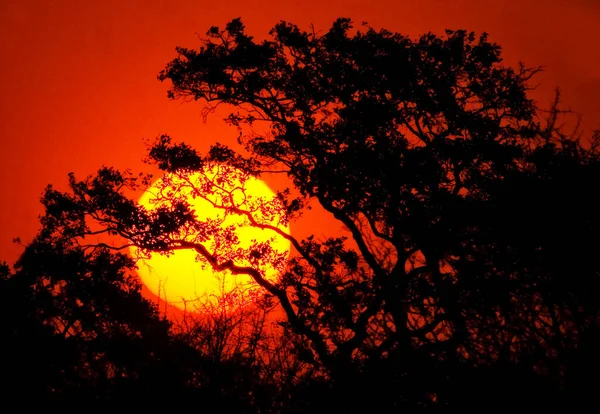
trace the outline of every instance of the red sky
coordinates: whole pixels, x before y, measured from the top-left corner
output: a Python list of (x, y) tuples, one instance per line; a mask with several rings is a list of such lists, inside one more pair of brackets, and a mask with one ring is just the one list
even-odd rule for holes
[(261, 39), (278, 20), (287, 20), (307, 29), (312, 22), (317, 29), (326, 30), (334, 19), (343, 16), (414, 36), (429, 31), (440, 33), (446, 28), (488, 31), (490, 39), (503, 46), (507, 63), (514, 64), (520, 60), (529, 66), (543, 65), (547, 70), (537, 78), (540, 85), (534, 96), (545, 104), (557, 86), (562, 87), (564, 103), (582, 114), (586, 131), (600, 127), (600, 0), (521, 0), (517, 1), (465, 0), (315, 0), (211, 1), (105, 0), (99, 1), (1, 0), (0, 8), (0, 88), (0, 260), (14, 262), (22, 248), (11, 241), (18, 236), (26, 242), (35, 234), (41, 209), (38, 201), (45, 186), (50, 183), (64, 189), (70, 170), (82, 177), (105, 165), (137, 171), (149, 169), (140, 162), (146, 152), (142, 138), (152, 138), (164, 132), (204, 149), (216, 140), (229, 144), (237, 133), (223, 124), (219, 116), (212, 116), (205, 125), (200, 116), (202, 105), (169, 101), (166, 97), (167, 85), (157, 81), (156, 75), (175, 54), (175, 45), (194, 47), (210, 25), (221, 25), (241, 15), (250, 33)]

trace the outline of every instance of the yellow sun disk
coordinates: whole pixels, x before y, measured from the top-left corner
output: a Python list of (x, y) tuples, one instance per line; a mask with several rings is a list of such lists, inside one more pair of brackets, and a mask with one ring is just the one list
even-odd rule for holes
[[(203, 261), (197, 261), (197, 253), (189, 248), (184, 250), (176, 250), (167, 256), (155, 253), (148, 259), (139, 259), (138, 264), (138, 273), (142, 282), (153, 294), (183, 310), (192, 311), (203, 301), (215, 303), (220, 296), (238, 290), (256, 289), (258, 286), (249, 275), (233, 275), (228, 271), (215, 273), (210, 265)], [(229, 213), (223, 223), (223, 227), (231, 225), (242, 225), (235, 230), (239, 241), (234, 247), (245, 249), (251, 246), (255, 241), (259, 243), (274, 239), (269, 243), (273, 249), (281, 253), (288, 253), (291, 245), (288, 240), (271, 230), (252, 227), (244, 216)], [(245, 197), (270, 201), (276, 196), (262, 180), (251, 178), (244, 183), (244, 190), (236, 190), (233, 192), (235, 204), (241, 204)], [(216, 208), (209, 202), (200, 197), (192, 198), (190, 190), (184, 190), (180, 194), (184, 195), (199, 220), (223, 218), (224, 210)], [(157, 207), (154, 201), (161, 184), (160, 179), (143, 194), (138, 203), (150, 210)], [(279, 272), (273, 266), (264, 266), (259, 270), (267, 280), (274, 281), (278, 278)], [(271, 222), (258, 220), (263, 223), (272, 225), (289, 234), (288, 226), (277, 223), (277, 218)], [(248, 262), (239, 260), (234, 263), (240, 266), (249, 266)], [(240, 181), (234, 182), (232, 188), (241, 187)], [(190, 175), (190, 181), (196, 180), (198, 174)], [(134, 255), (138, 250), (133, 248)]]

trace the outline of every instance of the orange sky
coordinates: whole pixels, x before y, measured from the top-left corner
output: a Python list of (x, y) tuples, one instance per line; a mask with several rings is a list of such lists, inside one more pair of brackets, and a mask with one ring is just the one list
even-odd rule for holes
[(521, 60), (528, 66), (543, 65), (547, 71), (537, 78), (540, 85), (534, 96), (545, 103), (556, 86), (562, 87), (564, 101), (584, 116), (584, 128), (600, 128), (600, 0), (520, 0), (516, 1), (466, 0), (312, 0), (214, 1), (104, 0), (100, 1), (0, 0), (0, 84), (0, 260), (14, 262), (22, 248), (11, 242), (17, 235), (26, 242), (35, 234), (41, 209), (38, 200), (46, 184), (50, 183), (64, 189), (70, 170), (81, 176), (92, 173), (103, 164), (119, 168), (148, 169), (140, 162), (146, 151), (142, 139), (168, 133), (178, 140), (186, 140), (201, 149), (216, 141), (231, 143), (237, 134), (214, 115), (203, 125), (200, 115), (201, 105), (169, 101), (166, 97), (167, 85), (156, 81), (157, 74), (174, 55), (175, 45), (192, 47), (198, 44), (196, 37), (213, 25), (222, 25), (233, 17), (241, 16), (251, 34), (262, 38), (278, 20), (289, 20), (306, 29), (311, 22), (318, 29), (326, 29), (336, 17), (347, 16), (358, 22), (367, 21), (373, 26), (415, 35), (428, 31), (439, 33), (448, 28), (489, 32), (492, 40), (503, 46), (507, 62), (513, 64)]

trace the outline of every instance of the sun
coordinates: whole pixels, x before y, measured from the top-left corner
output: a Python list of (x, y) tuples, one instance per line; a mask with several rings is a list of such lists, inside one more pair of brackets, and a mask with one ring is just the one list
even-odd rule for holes
[[(279, 233), (289, 234), (289, 226), (284, 216), (281, 202), (264, 181), (246, 174), (236, 168), (224, 165), (214, 165), (192, 174), (167, 174), (152, 184), (139, 199), (137, 203), (151, 212), (173, 205), (173, 200), (183, 200), (188, 203), (195, 216), (194, 226), (187, 227), (175, 236), (187, 241), (201, 242), (209, 251), (240, 266), (252, 266), (259, 269), (263, 277), (272, 282), (276, 281), (281, 273), (281, 260), (268, 261), (271, 258), (288, 257), (291, 242)], [(237, 302), (254, 298), (263, 291), (250, 276), (232, 274), (228, 271), (217, 272), (193, 249), (180, 249), (161, 254), (149, 253), (132, 246), (131, 251), (138, 260), (138, 274), (143, 284), (157, 297), (186, 312), (201, 311), (222, 302), (222, 298), (235, 298)], [(269, 253), (266, 258), (256, 261), (249, 256), (251, 250), (264, 251), (265, 246)], [(256, 224), (263, 225), (260, 229)]]

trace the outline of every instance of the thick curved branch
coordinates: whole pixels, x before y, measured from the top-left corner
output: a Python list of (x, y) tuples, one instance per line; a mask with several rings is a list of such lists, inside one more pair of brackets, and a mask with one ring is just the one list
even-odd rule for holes
[[(298, 252), (315, 270), (317, 277), (324, 278), (325, 274), (324, 270), (320, 263), (305, 250), (301, 245), (298, 240), (278, 227), (268, 224), (259, 223), (250, 211), (244, 210), (234, 205), (232, 200), (232, 205), (224, 206), (214, 202), (200, 193), (199, 196), (210, 203), (213, 207), (237, 214), (246, 217), (252, 226), (258, 228), (272, 231), (290, 242)], [(351, 308), (341, 296), (336, 288), (326, 284), (326, 289), (334, 300), (336, 305), (346, 320), (348, 326), (354, 325)], [(213, 185), (220, 190), (231, 195), (232, 190), (228, 190), (221, 186), (213, 182)], [(193, 183), (186, 177), (181, 177), (193, 188), (195, 188)]]
[(235, 275), (247, 275), (253, 278), (253, 280), (268, 292), (278, 298), (286, 314), (288, 321), (297, 332), (307, 337), (313, 344), (316, 352), (323, 363), (327, 364), (331, 361), (331, 356), (322, 338), (319, 333), (314, 331), (303, 322), (294, 309), (285, 291), (277, 287), (262, 276), (260, 272), (252, 267), (235, 265), (231, 260), (221, 263), (201, 244), (182, 240), (175, 242), (177, 244), (170, 248), (174, 250), (181, 249), (193, 249), (205, 258), (216, 271), (221, 271), (228, 270)]
[(378, 264), (377, 260), (370, 251), (365, 241), (362, 233), (354, 221), (339, 209), (335, 208), (323, 197), (319, 196), (319, 200), (324, 208), (328, 211), (333, 214), (335, 218), (341, 221), (350, 231), (363, 257), (378, 278), (383, 278), (386, 273), (382, 267)]

